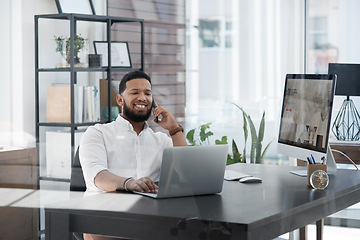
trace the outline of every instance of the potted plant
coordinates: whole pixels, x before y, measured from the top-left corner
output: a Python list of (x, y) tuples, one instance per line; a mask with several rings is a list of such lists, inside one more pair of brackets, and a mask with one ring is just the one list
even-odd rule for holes
[[(186, 138), (189, 144), (189, 145), (193, 146), (202, 145), (210, 145), (210, 137), (213, 136), (213, 132), (209, 129), (212, 123), (206, 123), (201, 125), (200, 126), (200, 127), (192, 129), (186, 134)], [(226, 165), (228, 165), (240, 162), (244, 162), (244, 159), (239, 151), (237, 146), (234, 140), (232, 140), (231, 151), (232, 149), (232, 154), (228, 154), (227, 157), (227, 161)], [(222, 136), (221, 140), (217, 139), (215, 140), (215, 144), (217, 145), (224, 144), (228, 144), (228, 141), (227, 136)]]
[[(245, 163), (247, 162), (246, 155), (246, 146), (249, 134), (248, 127), (249, 125), (251, 140), (250, 159), (249, 163), (264, 164), (264, 157), (271, 143), (270, 141), (263, 150), (262, 142), (264, 138), (265, 122), (265, 112), (263, 112), (259, 128), (257, 133), (256, 128), (250, 116), (245, 112), (243, 108), (234, 103), (231, 103), (237, 108), (242, 111), (243, 117), (243, 127), (245, 144), (244, 145), (243, 151), (241, 154), (236, 143), (234, 139), (232, 139), (231, 144), (231, 153), (233, 154), (228, 154), (227, 161), (227, 165), (233, 164), (238, 162)], [(197, 128), (192, 129), (186, 134), (186, 138), (190, 146), (201, 145), (210, 145), (209, 138), (214, 135), (210, 128), (211, 123), (206, 123)], [(228, 144), (228, 140), (227, 136), (223, 136), (220, 140), (218, 139), (215, 140), (215, 144)], [(198, 134), (194, 133), (198, 132)]]
[[(65, 67), (68, 67), (70, 63), (70, 54), (71, 56), (70, 49), (70, 38), (65, 38), (61, 36), (57, 37), (58, 36), (54, 36), (54, 38), (56, 45), (56, 52), (59, 52), (64, 59), (65, 59), (67, 63)], [(84, 49), (85, 49), (87, 40), (80, 35), (75, 35), (74, 38), (74, 64), (77, 65), (81, 63), (80, 61), (79, 52)]]

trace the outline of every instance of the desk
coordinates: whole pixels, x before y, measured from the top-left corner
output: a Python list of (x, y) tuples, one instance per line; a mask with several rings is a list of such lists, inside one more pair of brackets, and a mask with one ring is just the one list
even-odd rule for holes
[(38, 189), (38, 176), (37, 167), (36, 148), (23, 149), (15, 147), (6, 147), (0, 150), (0, 187), (25, 188)]
[(85, 232), (140, 239), (168, 239), (172, 238), (183, 239), (209, 239), (271, 239), (285, 233), (315, 222), (327, 216), (352, 205), (360, 201), (360, 171), (339, 169), (336, 175), (331, 175), (329, 187), (325, 191), (314, 190), (307, 187), (307, 179), (289, 173), (290, 170), (298, 169), (302, 167), (241, 164), (235, 164), (227, 167), (262, 178), (264, 182), (255, 184), (242, 184), (238, 182), (224, 182), (223, 193), (214, 195), (157, 200), (133, 194), (105, 193), (47, 205), (45, 209), (46, 229), (46, 239), (71, 239), (71, 232)]
[[(330, 145), (331, 149), (337, 150), (342, 152), (344, 153), (353, 160), (355, 164), (359, 165), (360, 163), (360, 142), (358, 141), (352, 142), (354, 141), (332, 141), (334, 142), (330, 142)], [(333, 152), (334, 157), (337, 163), (351, 164), (349, 160), (344, 157), (343, 155), (336, 152)]]

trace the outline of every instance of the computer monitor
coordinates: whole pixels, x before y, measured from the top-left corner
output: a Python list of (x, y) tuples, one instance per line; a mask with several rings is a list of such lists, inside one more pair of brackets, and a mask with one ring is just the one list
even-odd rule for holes
[(308, 156), (313, 156), (317, 162), (321, 162), (324, 156), (328, 167), (328, 172), (332, 173), (336, 171), (336, 166), (328, 143), (332, 109), (336, 82), (336, 74), (286, 74), (285, 84), (278, 140), (278, 153), (306, 161)]

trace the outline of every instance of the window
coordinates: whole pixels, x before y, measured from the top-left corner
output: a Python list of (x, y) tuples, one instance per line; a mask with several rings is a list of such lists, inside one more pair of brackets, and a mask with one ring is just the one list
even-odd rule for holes
[(220, 45), (220, 25), (219, 21), (215, 20), (200, 20), (199, 23), (199, 29), (200, 47), (208, 48), (219, 47)]

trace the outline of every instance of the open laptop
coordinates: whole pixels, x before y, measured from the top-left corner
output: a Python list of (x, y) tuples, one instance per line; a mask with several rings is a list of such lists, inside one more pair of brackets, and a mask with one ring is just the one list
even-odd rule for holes
[(155, 198), (165, 198), (191, 196), (198, 195), (213, 194), (221, 192), (223, 187), (223, 182), (227, 156), (228, 150), (228, 145), (213, 145), (209, 146), (170, 147), (164, 150), (157, 193), (146, 193), (134, 192), (136, 193)]

